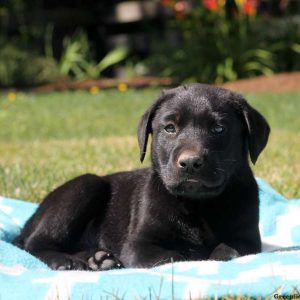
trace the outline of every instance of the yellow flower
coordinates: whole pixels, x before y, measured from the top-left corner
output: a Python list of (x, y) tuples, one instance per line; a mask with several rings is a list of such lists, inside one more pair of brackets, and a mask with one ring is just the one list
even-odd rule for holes
[(15, 101), (17, 96), (15, 92), (9, 92), (7, 95), (7, 99), (11, 102)]
[(243, 6), (246, 2), (246, 0), (235, 0), (236, 4), (239, 6)]
[(220, 7), (224, 7), (226, 3), (226, 0), (218, 0), (218, 3)]
[(127, 91), (128, 87), (129, 86), (125, 83), (119, 83), (118, 85), (118, 89), (120, 92), (124, 92)]
[(100, 88), (96, 86), (92, 86), (91, 88), (90, 86), (89, 92), (94, 95), (98, 94), (100, 90)]

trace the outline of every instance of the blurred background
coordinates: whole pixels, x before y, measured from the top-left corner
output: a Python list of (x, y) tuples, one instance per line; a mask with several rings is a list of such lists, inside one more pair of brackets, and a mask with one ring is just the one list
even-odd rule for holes
[(132, 1), (103, 0), (99, 1), (84, 0), (0, 0), (0, 87), (30, 87), (53, 82), (106, 78), (138, 78), (148, 76), (149, 81), (160, 78), (166, 78), (161, 83), (198, 81), (212, 83), (219, 83), (261, 75), (269, 75), (274, 73), (300, 70), (300, 0), (158, 0)]
[(159, 94), (163, 87), (196, 81), (216, 84), (235, 90), (242, 91), (247, 100), (266, 117), (272, 128), (269, 144), (254, 167), (256, 176), (262, 177), (287, 198), (300, 198), (300, 0), (149, 0), (145, 1), (39, 0), (0, 0), (0, 195), (32, 201), (40, 201), (50, 191), (67, 180), (84, 173), (104, 174), (143, 167), (150, 164), (149, 154), (144, 164), (140, 165), (136, 129), (139, 118)]

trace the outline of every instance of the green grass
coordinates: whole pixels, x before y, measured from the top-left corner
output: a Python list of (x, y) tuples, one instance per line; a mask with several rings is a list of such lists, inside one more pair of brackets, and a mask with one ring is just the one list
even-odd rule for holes
[[(0, 194), (11, 197), (26, 199), (32, 201), (39, 201), (52, 189), (66, 180), (83, 173), (88, 172), (104, 174), (122, 170), (129, 170), (140, 167), (139, 154), (136, 138), (136, 129), (139, 118), (144, 111), (159, 93), (159, 89), (147, 89), (143, 90), (130, 90), (124, 93), (113, 91), (103, 91), (96, 95), (92, 95), (85, 91), (69, 92), (59, 92), (47, 94), (18, 93), (15, 102), (9, 102), (4, 94), (0, 94)], [(254, 169), (257, 176), (264, 178), (287, 197), (300, 197), (300, 120), (298, 116), (300, 111), (300, 93), (272, 94), (248, 94), (247, 99), (266, 116), (272, 126), (272, 132), (268, 146), (258, 161)]]

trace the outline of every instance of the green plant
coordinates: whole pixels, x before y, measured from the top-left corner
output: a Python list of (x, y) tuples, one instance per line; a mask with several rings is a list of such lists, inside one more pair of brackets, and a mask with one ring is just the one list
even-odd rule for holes
[(18, 74), (19, 70), (19, 65), (21, 61), (24, 61), (26, 54), (19, 49), (16, 48), (11, 45), (3, 45), (0, 50), (0, 85), (4, 86), (13, 85), (15, 76)]
[[(220, 83), (259, 75), (269, 75), (277, 71), (285, 71), (297, 69), (297, 58), (295, 49), (299, 38), (299, 26), (294, 28), (293, 32), (286, 23), (278, 24), (275, 30), (275, 39), (273, 39), (268, 27), (269, 20), (255, 14), (255, 4), (260, 1), (242, 0), (206, 0), (194, 2), (190, 1), (171, 1), (164, 0), (165, 5), (170, 9), (175, 11), (175, 18), (169, 20), (165, 38), (166, 43), (162, 42), (155, 38), (153, 44), (153, 53), (146, 62), (150, 69), (163, 75), (176, 77), (181, 81), (195, 81)], [(282, 36), (280, 44), (276, 33), (280, 32), (277, 27), (281, 28)], [(286, 29), (282, 30), (283, 25)]]
[(71, 77), (76, 79), (93, 78), (98, 78), (105, 69), (123, 60), (128, 54), (128, 49), (125, 47), (119, 47), (109, 52), (97, 63), (93, 58), (91, 48), (86, 34), (82, 31), (77, 32), (73, 37), (66, 37), (63, 42), (64, 48), (62, 55), (59, 61), (54, 58), (52, 46), (51, 42), (52, 38), (53, 25), (48, 25), (45, 32), (44, 52), (29, 49), (23, 45), (22, 38), (18, 38), (8, 42), (8, 39), (0, 36), (0, 86), (32, 86), (64, 79)]
[[(261, 19), (256, 25), (256, 33), (260, 38), (264, 47), (270, 49), (274, 55), (276, 59), (276, 72), (280, 72), (295, 71), (300, 69), (300, 54), (299, 50), (300, 40), (300, 19), (299, 15), (294, 17), (285, 17), (277, 19)], [(259, 28), (264, 28), (264, 30), (259, 30)]]
[(0, 86), (19, 86), (36, 85), (57, 80), (61, 77), (56, 61), (52, 58), (43, 57), (36, 54), (23, 49), (19, 47), (13, 43), (6, 43), (2, 42), (4, 43), (0, 43)]
[(62, 56), (60, 60), (60, 70), (63, 75), (71, 75), (76, 79), (91, 78), (95, 78), (99, 77), (104, 70), (109, 67), (120, 62), (126, 58), (128, 54), (128, 47), (119, 47), (109, 52), (97, 63), (92, 57), (91, 51), (87, 36), (83, 31), (79, 31), (72, 37), (66, 37), (63, 42), (64, 50)]

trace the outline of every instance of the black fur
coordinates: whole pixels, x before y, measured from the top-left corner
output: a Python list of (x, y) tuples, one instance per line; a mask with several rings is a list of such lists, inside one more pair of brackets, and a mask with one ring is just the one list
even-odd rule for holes
[(151, 155), (152, 165), (148, 168), (127, 172), (118, 173), (102, 177), (87, 174), (71, 180), (49, 194), (15, 240), (15, 244), (35, 255), (54, 269), (78, 269), (101, 270), (119, 267), (151, 267), (162, 263), (172, 261), (218, 259), (226, 260), (236, 256), (260, 252), (261, 246), (258, 224), (259, 219), (258, 196), (258, 188), (248, 162), (248, 153), (254, 164), (266, 145), (270, 129), (263, 116), (250, 106), (241, 95), (223, 89), (200, 84), (194, 84), (165, 91), (143, 115), (139, 124), (138, 133), (141, 162), (145, 158), (148, 136), (152, 135)]

